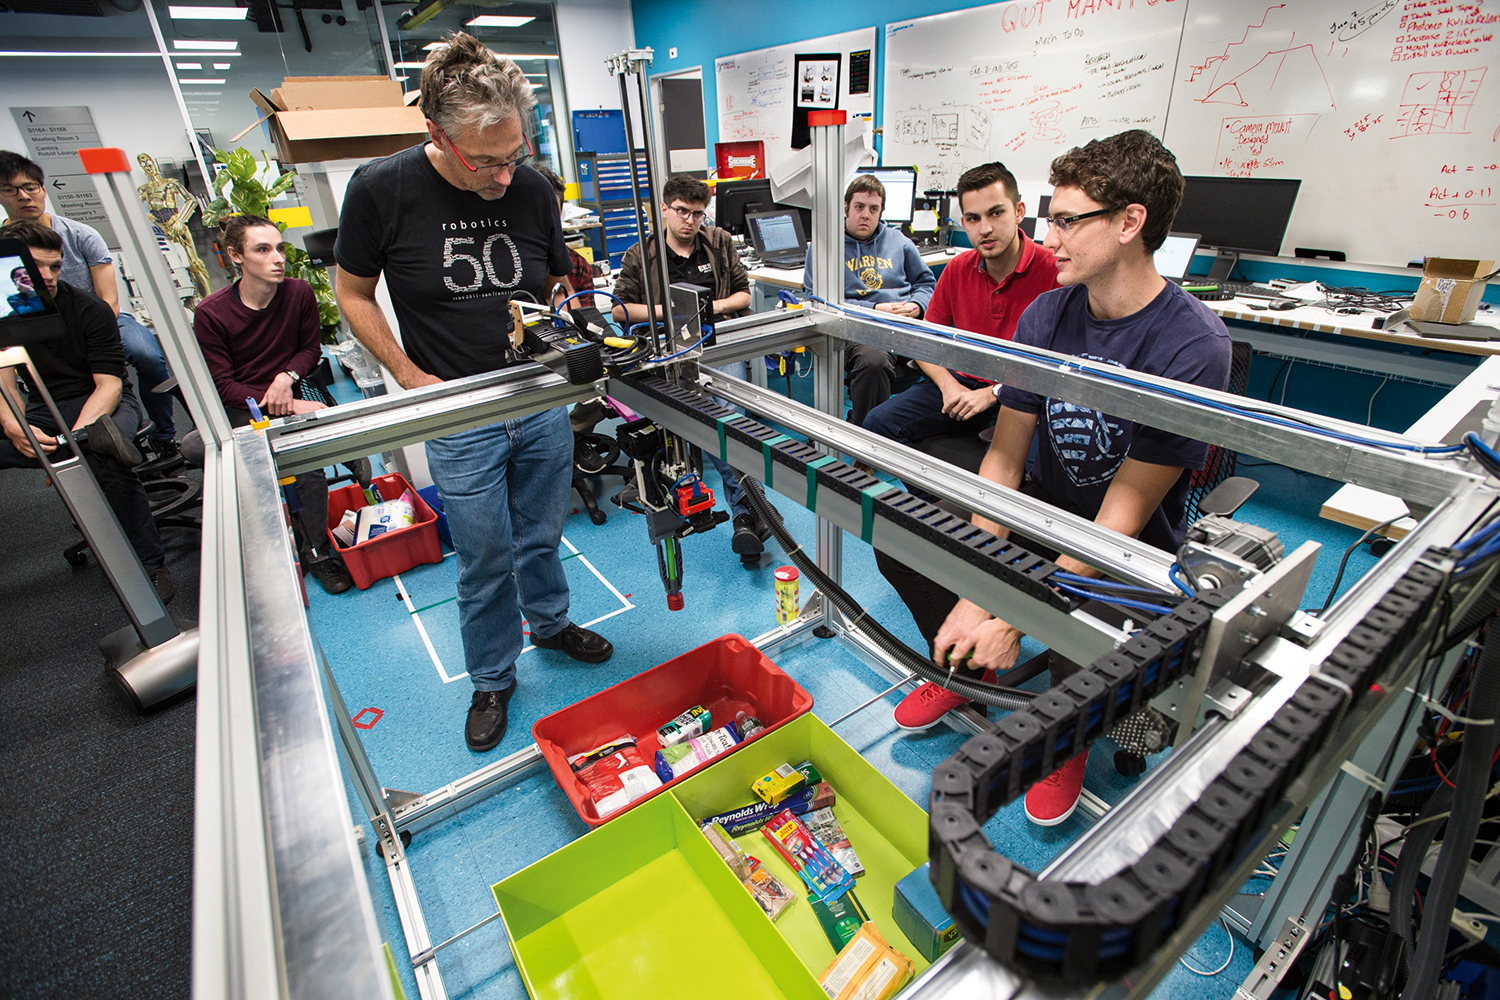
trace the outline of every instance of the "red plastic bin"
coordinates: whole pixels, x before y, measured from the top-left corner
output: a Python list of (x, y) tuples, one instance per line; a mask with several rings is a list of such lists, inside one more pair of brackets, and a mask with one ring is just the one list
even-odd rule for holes
[(703, 766), (668, 783), (603, 819), (598, 814), (584, 784), (575, 777), (566, 759), (626, 734), (632, 735), (649, 764), (659, 748), (655, 730), (697, 704), (709, 710), (714, 728), (733, 721), (740, 711), (750, 712), (765, 725), (765, 729), (707, 764), (707, 768), (812, 709), (813, 697), (741, 635), (725, 635), (535, 722), (531, 732), (557, 782), (586, 824), (599, 826), (702, 770)]
[[(332, 536), (331, 529), (339, 525), (345, 511), (369, 506), (358, 483), (330, 490), (328, 497), (329, 540), (342, 558), (357, 588), (367, 589), (378, 580), (408, 571), (418, 565), (442, 562), (442, 553), (437, 528), (437, 515), (415, 490), (411, 490), (414, 501), (415, 524), (386, 533), (352, 547), (344, 547)], [(401, 474), (374, 476), (373, 483), (385, 498), (399, 498), (410, 486)]]

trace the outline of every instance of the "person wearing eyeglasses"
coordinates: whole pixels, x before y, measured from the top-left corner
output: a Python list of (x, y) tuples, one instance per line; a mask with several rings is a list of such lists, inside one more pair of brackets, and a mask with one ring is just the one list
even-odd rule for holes
[[(751, 301), (748, 274), (727, 231), (704, 223), (711, 192), (705, 182), (685, 175), (673, 175), (662, 185), (661, 210), (670, 284), (686, 283), (709, 288), (714, 322), (746, 313)], [(612, 313), (618, 322), (633, 324), (647, 321), (646, 283), (649, 279), (658, 319), (662, 317), (665, 294), (660, 282), (656, 241), (650, 238), (629, 248), (622, 257), (614, 292), (626, 305), (615, 305)], [(747, 569), (758, 566), (771, 530), (747, 507), (739, 474), (713, 454), (707, 456), (720, 475), (733, 520), (731, 548)], [(718, 369), (744, 379), (746, 365), (742, 361)]]
[[(536, 100), (522, 70), (466, 33), (452, 31), (429, 56), (421, 73), (420, 98), (428, 135), (426, 143), (361, 166), (347, 188), (335, 247), (337, 300), (355, 335), (402, 387), (409, 390), (508, 367), (508, 305), (513, 298), (545, 303), (555, 285), (566, 286), (570, 265), (552, 187), (527, 163), (533, 151), (525, 130)], [(614, 653), (608, 639), (569, 621), (569, 585), (558, 550), (568, 509), (574, 441), (565, 407), (430, 439), (425, 446), (429, 469), (442, 498), (458, 561), (458, 607), (465, 662), (474, 690), (464, 726), (469, 749), (484, 752), (500, 744), (507, 730), (509, 702), (517, 690), (516, 659), (522, 651), (523, 621), (529, 625), (531, 644), (588, 663), (601, 663)], [(395, 312), (399, 341), (374, 296), (382, 274)]]
[[(1051, 252), (1028, 238), (1018, 225), (1026, 212), (1015, 177), (1001, 162), (990, 162), (963, 172), (956, 185), (962, 224), (973, 248), (956, 256), (941, 272), (923, 318), (927, 321), (1000, 340), (1012, 339), (1023, 311), (1039, 296), (1057, 286), (1057, 270)], [(916, 363), (927, 378), (871, 410), (863, 423), (867, 429), (911, 446), (938, 435), (981, 434), (994, 424), (997, 386), (990, 380), (920, 361)]]
[(150, 434), (150, 449), (159, 460), (178, 453), (173, 398), (170, 394), (153, 392), (154, 388), (172, 378), (159, 341), (130, 311), (122, 311), (111, 254), (101, 234), (88, 224), (47, 211), (47, 193), (44, 170), (32, 160), (11, 151), (0, 150), (0, 202), (8, 221), (31, 220), (53, 229), (62, 238), (64, 255), (62, 279), (77, 290), (90, 291), (113, 311), (127, 362), (136, 369), (141, 397), (140, 401), (153, 425)]
[[(1161, 246), (1180, 205), (1184, 183), (1173, 154), (1152, 134), (1134, 129), (1071, 150), (1051, 163), (1051, 222), (1045, 242), (1057, 260), (1059, 288), (1038, 298), (1021, 318), (1014, 342), (1215, 390), (1227, 388), (1232, 347), (1224, 324), (1206, 305), (1156, 273), (1152, 254)], [(1044, 396), (1009, 385), (1001, 389), (994, 435), (979, 472), (982, 476), (1161, 549), (1175, 553), (1186, 532), (1184, 502), (1191, 471), (1203, 466), (1207, 444), (1107, 414), (1064, 398)], [(1022, 633), (972, 601), (934, 591), (925, 598), (950, 607), (933, 643), (933, 660), (945, 664), (973, 657), (961, 673), (992, 679), (1015, 664)], [(1026, 793), (1026, 816), (1040, 825), (1060, 824), (1074, 812), (1082, 786), (1088, 755), (1082, 753)], [(903, 701), (907, 723), (933, 722), (964, 699), (934, 685), (924, 685)], [(1055, 558), (1060, 570), (1097, 577), (1098, 570), (1068, 555)], [(1051, 658), (1053, 684), (1078, 668), (1055, 654)], [(1008, 530), (977, 514), (972, 523), (1006, 539)], [(1033, 437), (1040, 441), (1031, 477), (1022, 485)], [(1050, 559), (1057, 554), (1024, 539), (1024, 546)]]

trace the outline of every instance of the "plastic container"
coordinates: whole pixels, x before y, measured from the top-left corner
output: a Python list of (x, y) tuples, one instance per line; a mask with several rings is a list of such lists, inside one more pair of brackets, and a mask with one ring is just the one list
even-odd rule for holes
[[(331, 529), (339, 524), (345, 511), (368, 506), (363, 490), (357, 483), (329, 491), (328, 512), (329, 541), (341, 556), (357, 588), (368, 589), (374, 582), (409, 570), (418, 565), (441, 562), (442, 554), (437, 528), (437, 514), (413, 489), (415, 524), (389, 532), (352, 547), (344, 547), (332, 536)], [(395, 499), (411, 487), (399, 473), (374, 477), (372, 482), (384, 497)]]
[(440, 540), (450, 550), (454, 548), (441, 497), (438, 492), (438, 488), (435, 484), (418, 489), (418, 494), (424, 499), (437, 515), (437, 529)]
[[(623, 814), (704, 770), (710, 770), (812, 708), (813, 697), (743, 637), (728, 634), (537, 721), (532, 728), (533, 736), (558, 784), (586, 823), (596, 827)], [(650, 762), (658, 749), (656, 730), (689, 708), (701, 704), (710, 711), (713, 728), (733, 721), (739, 712), (749, 712), (767, 727), (696, 771), (672, 781), (605, 819), (599, 816), (584, 786), (573, 774), (566, 759), (628, 733), (634, 736), (644, 757)], [(749, 782), (742, 789), (749, 794)]]
[(927, 814), (815, 716), (807, 713), (703, 768), (563, 848), (492, 887), (524, 985), (532, 998), (634, 998), (683, 995), (684, 985), (733, 983), (735, 996), (825, 998), (815, 979), (836, 955), (808, 902), (800, 879), (757, 832), (736, 839), (801, 898), (772, 923), (696, 828), (699, 819), (749, 803), (753, 778), (782, 763), (811, 760), (838, 794), (834, 811), (866, 869), (854, 889), (884, 938), (923, 971), (929, 962), (901, 930), (892, 913), (895, 884), (927, 861)]

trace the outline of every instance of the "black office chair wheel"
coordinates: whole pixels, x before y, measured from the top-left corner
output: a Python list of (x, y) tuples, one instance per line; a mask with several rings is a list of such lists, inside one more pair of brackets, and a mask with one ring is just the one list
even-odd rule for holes
[(1126, 777), (1134, 777), (1143, 773), (1146, 769), (1145, 757), (1123, 750), (1115, 752), (1114, 759), (1115, 767), (1118, 773)]
[(1380, 535), (1369, 542), (1369, 547), (1371, 554), (1377, 558), (1383, 558), (1396, 544), (1394, 540)]
[(81, 568), (87, 565), (88, 561), (87, 553), (89, 548), (86, 543), (77, 543), (64, 551), (64, 557), (69, 564), (75, 568)]

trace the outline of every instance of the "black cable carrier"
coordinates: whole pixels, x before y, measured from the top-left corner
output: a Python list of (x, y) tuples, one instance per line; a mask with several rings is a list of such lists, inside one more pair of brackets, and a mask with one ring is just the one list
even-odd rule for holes
[(1384, 696), (1374, 683), (1423, 626), (1446, 577), (1432, 562), (1418, 561), (1384, 596), (1161, 839), (1136, 862), (1099, 884), (1043, 880), (996, 852), (981, 830), (988, 818), (1196, 665), (1212, 613), (1231, 596), (1225, 591), (1204, 591), (984, 733), (973, 737), (934, 771), (930, 804), (930, 877), (943, 903), (967, 939), (1004, 964), (1043, 979), (1079, 982), (1118, 977), (1144, 962), (1212, 887), (1239, 863), (1257, 831), (1263, 829), (1286, 788), (1337, 725), (1350, 700)]
[[(1010, 540), (1005, 540), (897, 487), (871, 498), (873, 513), (902, 527), (1041, 602), (1061, 611), (1070, 611), (1087, 602), (1058, 593), (1048, 583), (1057, 565)], [(721, 428), (726, 437), (753, 448), (802, 477), (809, 476), (809, 464), (825, 457), (812, 445), (787, 437), (773, 428), (734, 411), (705, 396), (699, 387), (673, 385), (657, 374), (624, 378), (629, 385), (707, 427)], [(811, 470), (818, 484), (857, 504), (869, 489), (882, 481), (847, 464), (837, 460)]]

